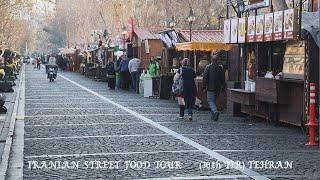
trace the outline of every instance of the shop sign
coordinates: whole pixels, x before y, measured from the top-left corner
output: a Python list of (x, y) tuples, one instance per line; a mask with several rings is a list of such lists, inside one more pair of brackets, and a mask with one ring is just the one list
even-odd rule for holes
[(256, 42), (261, 42), (263, 41), (264, 29), (264, 15), (259, 15), (257, 16), (256, 17)]
[(238, 41), (238, 19), (231, 19), (231, 41), (229, 42), (233, 43), (237, 43)]
[(230, 39), (231, 29), (230, 31), (231, 27), (231, 21), (232, 20), (228, 19), (224, 21), (224, 43), (230, 43)]
[(255, 35), (256, 21), (256, 17), (254, 16), (249, 16), (248, 19), (248, 32), (247, 36), (248, 42), (254, 42), (255, 40)]
[(264, 36), (264, 40), (267, 41), (272, 41), (273, 25), (274, 24), (273, 19), (273, 15), (274, 17), (273, 13), (270, 13), (265, 15)]
[(283, 11), (277, 11), (279, 12), (274, 12), (274, 21), (273, 36), (273, 40), (282, 40), (283, 38)]
[(298, 14), (296, 9), (289, 9), (284, 11), (284, 39), (293, 39), (297, 37), (298, 23), (297, 18), (298, 20)]
[(238, 43), (245, 43), (246, 41), (246, 18), (240, 18), (238, 24)]

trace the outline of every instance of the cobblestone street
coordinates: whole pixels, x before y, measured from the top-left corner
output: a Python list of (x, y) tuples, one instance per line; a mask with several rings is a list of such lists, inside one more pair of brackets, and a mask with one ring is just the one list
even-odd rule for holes
[[(80, 75), (79, 73), (59, 72), (56, 81), (51, 84), (47, 78), (43, 67), (39, 72), (30, 65), (26, 65), (25, 72), (25, 97), (23, 179), (150, 179), (154, 178), (175, 179), (310, 179), (320, 179), (320, 149), (306, 146), (307, 136), (299, 128), (282, 125), (272, 125), (262, 121), (228, 116), (222, 113), (220, 120), (216, 122), (210, 120), (210, 113), (206, 111), (196, 111), (193, 121), (178, 119), (179, 108), (176, 102), (168, 100), (164, 100), (144, 98), (132, 92), (114, 91), (108, 90), (105, 82), (97, 82)], [(53, 168), (49, 163), (58, 161), (70, 163), (68, 168)], [(119, 167), (114, 168), (96, 163), (100, 161), (119, 161)], [(275, 162), (275, 166), (248, 166), (254, 161), (264, 162), (269, 161)], [(203, 166), (205, 162), (221, 162), (221, 167)], [(243, 162), (246, 167), (236, 167), (236, 162)], [(142, 161), (142, 168), (134, 167), (138, 161)], [(79, 167), (72, 167), (72, 162), (78, 162)], [(292, 168), (288, 167), (285, 163), (292, 161)], [(126, 167), (127, 161), (132, 161), (131, 166)], [(164, 160), (167, 164), (159, 162)], [(282, 162), (282, 168), (278, 163)]]

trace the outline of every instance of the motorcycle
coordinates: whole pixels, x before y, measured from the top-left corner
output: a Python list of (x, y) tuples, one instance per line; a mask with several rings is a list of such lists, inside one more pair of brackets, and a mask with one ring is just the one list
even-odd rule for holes
[(56, 69), (53, 67), (49, 67), (48, 75), (49, 81), (50, 82), (52, 82), (56, 79), (57, 73)]

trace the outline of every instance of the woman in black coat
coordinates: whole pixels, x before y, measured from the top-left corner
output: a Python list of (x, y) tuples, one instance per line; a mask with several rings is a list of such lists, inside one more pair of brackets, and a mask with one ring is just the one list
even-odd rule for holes
[(185, 109), (187, 109), (189, 117), (189, 120), (192, 120), (193, 111), (193, 107), (195, 103), (196, 97), (197, 92), (196, 87), (195, 81), (196, 75), (195, 71), (190, 67), (190, 60), (186, 58), (182, 60), (181, 65), (182, 63), (182, 68), (179, 70), (182, 70), (183, 86), (183, 94), (185, 105), (180, 105), (180, 117), (184, 117), (184, 113)]
[(115, 89), (116, 81), (116, 73), (114, 63), (112, 59), (109, 59), (109, 60), (106, 66), (107, 76), (107, 80), (109, 89), (113, 90)]

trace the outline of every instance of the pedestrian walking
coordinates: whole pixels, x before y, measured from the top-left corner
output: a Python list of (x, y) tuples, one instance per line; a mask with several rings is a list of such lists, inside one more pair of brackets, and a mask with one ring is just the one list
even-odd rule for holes
[(122, 59), (120, 63), (120, 73), (121, 89), (125, 90), (129, 90), (130, 80), (130, 74), (128, 64), (129, 66), (129, 61), (128, 57), (124, 55), (122, 58)]
[(206, 68), (204, 72), (203, 79), (203, 90), (208, 92), (207, 93), (207, 100), (211, 110), (212, 116), (212, 120), (217, 121), (219, 118), (219, 112), (216, 104), (217, 98), (221, 91), (224, 87), (225, 83), (225, 77), (223, 69), (223, 67), (218, 64), (219, 57), (216, 53), (211, 56), (211, 64), (209, 64)]
[(36, 60), (37, 64), (37, 69), (40, 70), (40, 68), (41, 62), (39, 57), (38, 56)]
[(131, 86), (134, 91), (138, 90), (137, 89), (137, 83), (138, 69), (140, 66), (141, 60), (139, 59), (135, 56), (134, 58), (130, 60), (128, 66), (131, 78)]
[(116, 86), (118, 90), (120, 87), (121, 82), (120, 73), (120, 64), (122, 59), (121, 55), (116, 61), (114, 64), (116, 73)]
[(108, 61), (107, 66), (106, 64), (107, 77), (107, 81), (109, 89), (113, 90), (115, 89), (116, 81), (116, 75), (115, 77), (116, 73), (114, 63), (112, 58), (111, 57)]
[(177, 72), (174, 78), (173, 90), (176, 95), (180, 109), (179, 119), (180, 118), (184, 118), (185, 110), (186, 109), (187, 109), (189, 118), (189, 120), (192, 120), (193, 116), (193, 107), (195, 103), (196, 95), (196, 89), (195, 80), (196, 74), (194, 70), (190, 67), (190, 60), (186, 58), (181, 61), (182, 66)]

